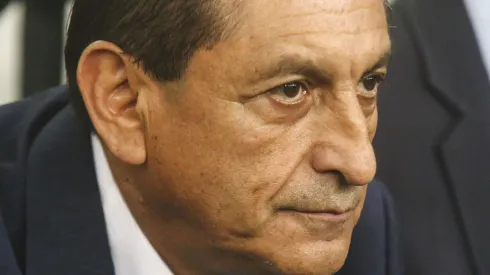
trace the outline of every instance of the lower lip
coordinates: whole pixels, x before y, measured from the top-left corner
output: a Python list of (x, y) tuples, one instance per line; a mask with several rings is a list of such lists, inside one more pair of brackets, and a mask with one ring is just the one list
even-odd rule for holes
[(346, 236), (345, 234), (352, 231), (354, 224), (354, 210), (341, 213), (323, 212), (307, 212), (291, 211), (281, 211), (285, 219), (291, 222), (292, 227), (297, 234), (307, 234), (303, 236), (308, 236), (316, 240), (323, 240), (332, 241), (338, 239), (342, 236)]
[(293, 214), (295, 214), (307, 217), (310, 219), (315, 220), (320, 220), (332, 223), (343, 223), (347, 221), (352, 217), (353, 211), (349, 211), (341, 213), (336, 214), (338, 213), (318, 212), (309, 212), (291, 211), (287, 211)]

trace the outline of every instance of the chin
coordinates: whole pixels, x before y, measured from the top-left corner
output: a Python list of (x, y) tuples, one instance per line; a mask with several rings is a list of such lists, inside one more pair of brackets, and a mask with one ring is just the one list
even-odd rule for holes
[(344, 265), (348, 252), (350, 241), (340, 240), (336, 240), (323, 243), (316, 243), (293, 246), (289, 252), (289, 255), (283, 254), (281, 261), (276, 265), (282, 274), (315, 274), (322, 275), (333, 274), (339, 270)]
[(274, 270), (263, 274), (299, 275), (330, 275), (336, 273), (344, 265), (348, 252), (350, 244), (350, 234), (344, 238), (328, 241), (318, 241), (301, 243), (297, 242), (291, 242), (281, 247), (277, 247), (269, 246), (270, 250), (265, 255), (261, 253), (265, 262)]
[(298, 219), (296, 215), (277, 215), (272, 223), (262, 231), (260, 235), (249, 239), (247, 245), (242, 246), (234, 252), (246, 252), (260, 267), (256, 268), (265, 272), (254, 272), (254, 274), (301, 275), (328, 275), (333, 274), (340, 270), (344, 264), (350, 247), (353, 229), (358, 220), (360, 209), (356, 209), (353, 215), (344, 222), (337, 222), (322, 218)]

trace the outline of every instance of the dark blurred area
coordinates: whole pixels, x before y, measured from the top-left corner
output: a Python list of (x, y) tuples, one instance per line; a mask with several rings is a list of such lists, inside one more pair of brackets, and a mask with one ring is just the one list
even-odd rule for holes
[(378, 96), (379, 122), (375, 140), (375, 147), (378, 166), (377, 177), (386, 183), (394, 196), (397, 204), (407, 275), (490, 275), (490, 221), (488, 217), (490, 206), (490, 81), (490, 0), (398, 0), (393, 6), (393, 12), (391, 34), (393, 54), (386, 81)]
[[(63, 23), (64, 0), (25, 0), (26, 4), (26, 18), (24, 34), (24, 56), (23, 93), (25, 97), (34, 92), (54, 86), (59, 84), (61, 67), (61, 54), (62, 51)], [(40, 40), (40, 36), (44, 38)]]
[[(64, 12), (65, 0), (24, 0), (25, 10), (25, 19), (23, 27), (22, 60), (23, 64), (21, 87), (21, 96), (28, 96), (37, 91), (41, 90), (54, 86), (59, 85), (62, 62), (62, 55), (61, 55), (63, 44), (64, 16)], [(21, 0), (0, 0), (0, 12), (4, 10), (8, 5)]]
[(0, 11), (1, 11), (6, 7), (9, 2), (9, 0), (0, 0)]

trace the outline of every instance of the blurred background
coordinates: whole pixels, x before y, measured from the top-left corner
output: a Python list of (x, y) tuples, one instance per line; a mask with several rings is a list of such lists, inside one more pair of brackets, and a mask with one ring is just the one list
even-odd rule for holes
[(72, 1), (56, 0), (39, 1), (35, 0), (0, 0), (0, 105), (13, 101), (36, 91), (65, 82), (65, 77), (63, 71), (62, 49), (67, 20)]

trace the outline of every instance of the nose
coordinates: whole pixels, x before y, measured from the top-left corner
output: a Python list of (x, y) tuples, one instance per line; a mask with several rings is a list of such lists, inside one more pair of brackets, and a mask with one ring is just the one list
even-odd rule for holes
[(347, 102), (343, 101), (342, 108), (334, 110), (330, 110), (330, 115), (325, 115), (321, 122), (322, 126), (318, 127), (318, 138), (312, 150), (312, 157), (311, 161), (313, 169), (319, 173), (337, 172), (342, 174), (349, 185), (366, 185), (372, 181), (376, 172), (376, 160), (368, 129), (368, 122), (356, 98), (353, 100), (348, 98)]

